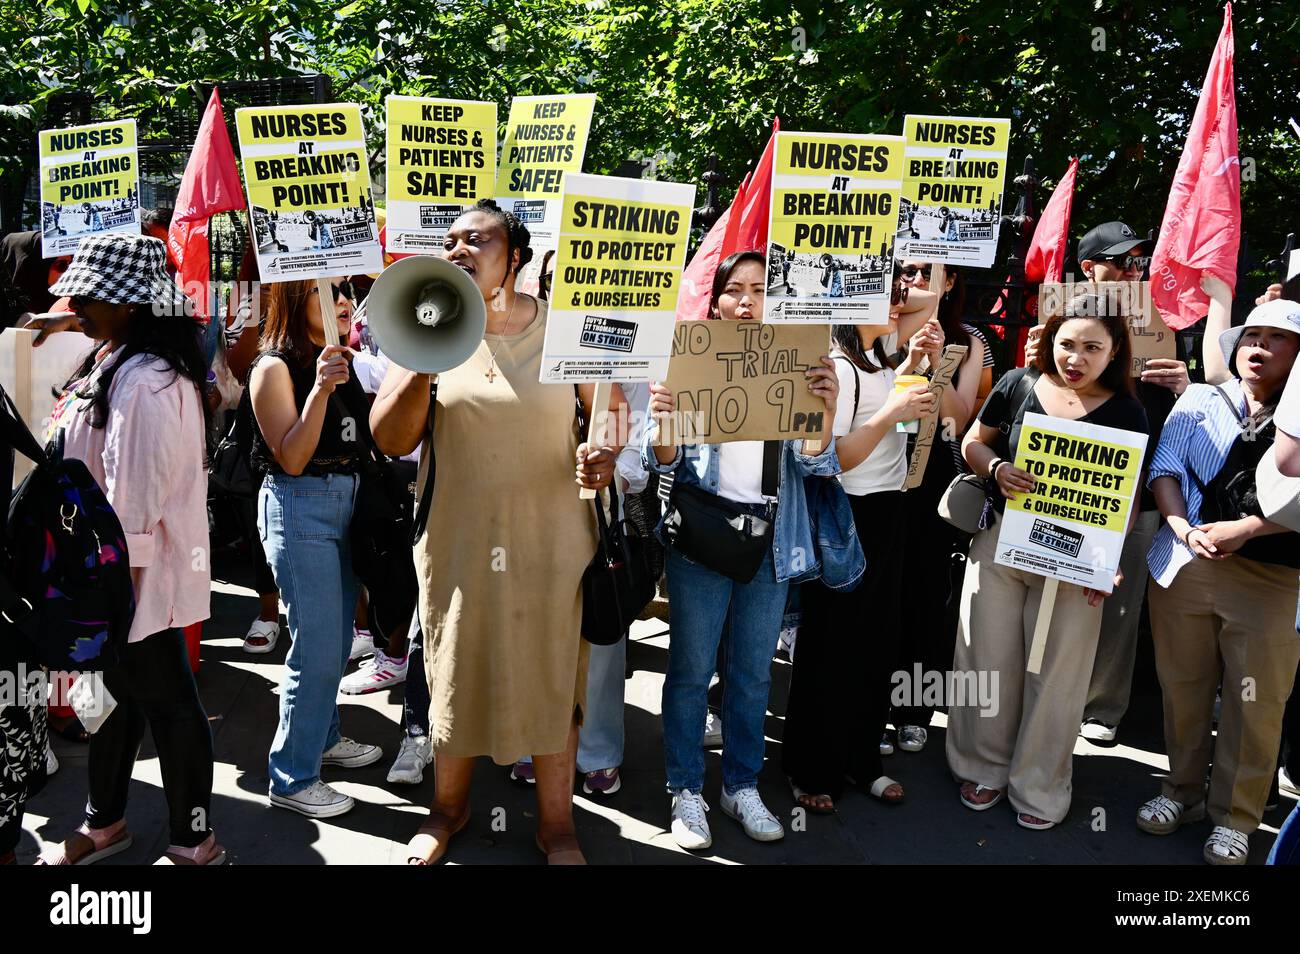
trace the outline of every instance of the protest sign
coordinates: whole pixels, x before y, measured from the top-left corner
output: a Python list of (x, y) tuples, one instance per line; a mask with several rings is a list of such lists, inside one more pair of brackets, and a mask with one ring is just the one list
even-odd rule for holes
[(695, 186), (570, 173), (565, 176), (560, 233), (541, 372), (542, 382), (639, 381), (661, 380), (667, 373), (695, 192)]
[(823, 400), (809, 391), (805, 370), (820, 366), (820, 358), (829, 353), (829, 329), (815, 325), (793, 326), (731, 320), (679, 321), (674, 329), (673, 350), (666, 385), (675, 395), (675, 413), (661, 424), (660, 440), (669, 444), (719, 443), (746, 440), (789, 439), (820, 439), (831, 423)]
[(355, 104), (324, 104), (243, 108), (236, 111), (236, 124), (262, 283), (380, 272), (382, 265), (360, 107)]
[(48, 258), (74, 254), (81, 240), (86, 236), (110, 233), (140, 234), (139, 181), (136, 121), (129, 119), (118, 121), (40, 131), (38, 138), (38, 153), (41, 205), (42, 257)]
[(495, 195), (501, 207), (515, 214), (530, 230), (534, 259), (520, 277), (520, 287), (537, 279), (545, 251), (556, 250), (559, 235), (563, 181), (565, 173), (581, 171), (596, 101), (596, 94), (571, 94), (567, 95), (517, 97), (512, 100), (499, 162)]
[(1132, 349), (1131, 376), (1139, 376), (1151, 359), (1173, 359), (1177, 357), (1175, 332), (1166, 326), (1152, 300), (1149, 282), (1080, 282), (1076, 283), (1043, 283), (1039, 291), (1039, 324), (1043, 325), (1052, 318), (1062, 314), (1078, 317), (1117, 315), (1123, 317), (1127, 323)]
[(904, 121), (905, 157), (903, 192), (899, 207), (895, 255), (898, 260), (910, 259), (984, 268), (994, 265), (1005, 181), (1010, 124), (1008, 119), (910, 115)]
[(387, 247), (392, 252), (435, 254), (441, 250), (444, 234), (459, 215), (478, 200), (492, 195), (496, 181), (496, 103), (389, 95), (387, 99), (386, 151)]
[(903, 490), (911, 490), (921, 485), (939, 423), (940, 406), (945, 391), (949, 387), (969, 349), (967, 345), (948, 345), (943, 348), (937, 367), (932, 377), (929, 390), (935, 394), (936, 401), (935, 410), (920, 422), (916, 440), (909, 462), (907, 475)]
[(1112, 591), (1142, 466), (1147, 436), (1134, 432), (1030, 413), (1024, 416), (1014, 466), (1035, 476), (1035, 490), (1007, 501), (996, 548), (997, 563), (1108, 593)]
[(767, 290), (763, 321), (773, 323), (887, 324), (892, 283), (893, 237), (902, 182), (903, 139), (896, 136), (777, 132), (767, 252)]

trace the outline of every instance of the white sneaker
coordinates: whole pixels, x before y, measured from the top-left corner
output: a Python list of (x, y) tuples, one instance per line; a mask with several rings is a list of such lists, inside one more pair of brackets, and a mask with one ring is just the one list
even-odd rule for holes
[(722, 717), (710, 710), (707, 714), (701, 744), (703, 748), (719, 748), (723, 745), (722, 724)]
[(1085, 739), (1096, 742), (1113, 742), (1117, 735), (1117, 726), (1111, 725), (1096, 719), (1088, 719), (1081, 724), (1079, 735)]
[(398, 754), (387, 776), (387, 782), (416, 785), (423, 781), (423, 770), (432, 760), (431, 744), (427, 735), (418, 737), (407, 735), (402, 738)]
[(683, 791), (673, 797), (671, 811), (671, 833), (677, 844), (684, 849), (693, 851), (706, 849), (712, 846), (711, 834), (705, 814), (709, 810), (701, 794), (688, 791)]
[(720, 801), (720, 807), (723, 813), (740, 822), (745, 832), (751, 839), (762, 842), (778, 841), (784, 837), (784, 830), (778, 819), (767, 809), (755, 787), (740, 790), (733, 795), (728, 795), (724, 789)]
[[(258, 619), (253, 621), (244, 639), (242, 647), (244, 652), (251, 654), (263, 654), (270, 653), (274, 648), (280, 633), (280, 626), (278, 621), (266, 621)], [(262, 638), (266, 641), (261, 644), (249, 643), (252, 638)]]
[(895, 747), (890, 741), (887, 734), (882, 734), (879, 745), (879, 753), (882, 757), (894, 755)]
[(47, 777), (56, 773), (60, 767), (58, 760), (53, 750), (47, 742), (46, 755), (46, 767)]
[(358, 629), (354, 627), (354, 635), (349, 657), (350, 662), (362, 657), (373, 654), (377, 651), (371, 633), (367, 630)]
[(924, 727), (913, 725), (905, 725), (898, 730), (898, 748), (906, 752), (913, 753), (921, 752), (925, 747), (928, 741), (928, 731)]
[(271, 805), (290, 809), (312, 818), (327, 818), (343, 814), (351, 810), (355, 804), (354, 799), (334, 789), (323, 781), (317, 780), (313, 785), (290, 796), (284, 796), (271, 792), (269, 796)]
[(347, 768), (357, 768), (369, 765), (381, 759), (383, 754), (382, 750), (379, 746), (363, 744), (342, 736), (338, 743), (322, 754), (321, 766), (331, 765)]
[(373, 657), (364, 661), (356, 671), (344, 677), (340, 684), (340, 691), (345, 694), (363, 694), (377, 691), (406, 682), (409, 656), (397, 659), (388, 656), (381, 650), (375, 649)]

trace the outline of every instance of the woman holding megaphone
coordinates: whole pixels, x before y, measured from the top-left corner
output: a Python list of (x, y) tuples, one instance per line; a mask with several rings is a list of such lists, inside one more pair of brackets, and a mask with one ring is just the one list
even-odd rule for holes
[[(587, 648), (580, 636), (582, 610), (581, 579), (596, 547), (594, 512), (574, 487), (603, 489), (613, 477), (616, 449), (580, 443), (573, 388), (539, 383), (547, 304), (514, 290), (520, 271), (532, 257), (528, 228), (490, 200), (482, 200), (447, 231), (442, 257), (470, 275), (487, 305), (487, 334), (467, 361), (435, 378), (400, 367), (403, 355), (391, 352), (393, 362), (370, 414), (375, 440), (382, 452), (402, 456), (421, 446), (421, 493), (436, 458), (436, 485), (415, 554), (420, 586), (420, 613), (431, 699), (430, 736), (435, 754), (435, 793), (429, 816), (408, 847), (408, 864), (431, 864), (445, 856), (450, 839), (468, 823), (470, 782), (475, 758), (486, 754), (503, 766), (532, 754), (538, 800), (538, 846), (552, 863), (584, 863), (571, 818), (577, 737), (586, 697)], [(577, 388), (589, 415), (595, 386)], [(611, 409), (623, 401), (621, 390), (614, 386)]]

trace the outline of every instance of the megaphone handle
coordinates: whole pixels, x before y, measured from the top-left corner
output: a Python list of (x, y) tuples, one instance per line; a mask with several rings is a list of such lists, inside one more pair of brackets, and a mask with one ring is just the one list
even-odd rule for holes
[(338, 335), (333, 288), (331, 280), (327, 278), (317, 278), (318, 299), (324, 337), (326, 345), (338, 345), (340, 341)]
[[(590, 447), (598, 446), (603, 442), (605, 427), (607, 420), (612, 388), (611, 382), (600, 382), (596, 385), (593, 399), (586, 444)], [(580, 498), (585, 500), (595, 499), (597, 493), (595, 489), (585, 487), (580, 489)]]

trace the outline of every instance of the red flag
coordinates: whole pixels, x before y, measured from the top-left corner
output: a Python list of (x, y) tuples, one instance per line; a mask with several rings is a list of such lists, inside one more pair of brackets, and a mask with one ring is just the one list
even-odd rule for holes
[(752, 249), (765, 250), (767, 236), (772, 157), (775, 146), (775, 132), (780, 129), (778, 118), (773, 125), (773, 133), (755, 170), (743, 180), (731, 205), (719, 218), (705, 236), (684, 272), (676, 315), (678, 320), (707, 319), (713, 278), (722, 260), (734, 251)]
[(176, 209), (168, 234), (169, 250), (177, 265), (179, 282), (194, 302), (194, 317), (205, 322), (208, 318), (210, 265), (208, 232), (210, 216), (222, 212), (245, 208), (245, 199), (218, 92), (214, 86), (180, 185), (176, 200)]
[(1201, 272), (1211, 272), (1235, 291), (1236, 266), (1240, 242), (1240, 174), (1233, 66), (1234, 45), (1230, 2), (1224, 7), (1224, 20), (1170, 193), (1150, 266), (1152, 298), (1166, 324), (1175, 331), (1192, 325), (1208, 312), (1209, 298), (1200, 288)]
[(1025, 260), (1024, 269), (1026, 281), (1058, 283), (1062, 280), (1064, 262), (1067, 250), (1073, 193), (1078, 166), (1078, 158), (1072, 158), (1066, 173), (1062, 176), (1037, 223)]

